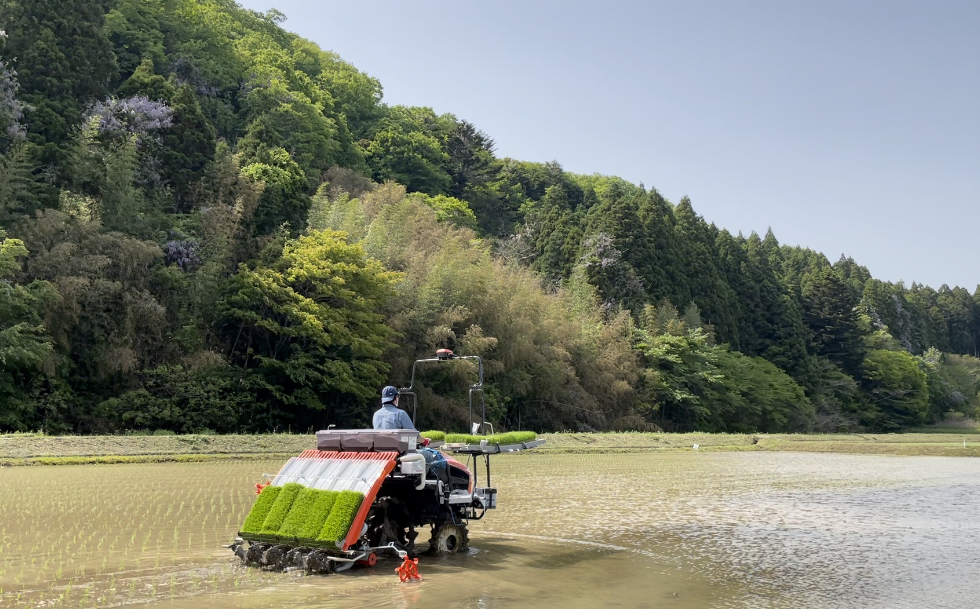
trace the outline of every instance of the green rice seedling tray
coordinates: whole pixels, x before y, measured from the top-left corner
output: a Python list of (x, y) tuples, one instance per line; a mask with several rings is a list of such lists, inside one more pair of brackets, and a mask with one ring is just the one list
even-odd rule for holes
[(266, 486), (262, 490), (252, 507), (242, 526), (242, 531), (252, 534), (257, 534), (262, 530), (262, 526), (271, 509), (283, 487)]
[(317, 497), (317, 493), (315, 489), (307, 488), (302, 488), (290, 508), (289, 511), (278, 530), (278, 535), (290, 537), (300, 537), (308, 520), (313, 516), (313, 510)]
[(326, 520), (330, 514), (336, 500), (340, 493), (337, 491), (320, 490), (316, 492), (316, 500), (314, 503), (311, 514), (299, 534), (300, 537), (306, 539), (315, 539), (323, 527)]
[(283, 486), (281, 491), (272, 506), (262, 526), (261, 533), (268, 534), (277, 534), (295, 500), (299, 493), (304, 487), (297, 483), (288, 483)]
[(528, 431), (519, 431), (517, 432), (509, 432), (487, 436), (478, 436), (466, 434), (445, 434), (445, 442), (448, 444), (457, 444), (478, 445), (485, 440), (487, 445), (495, 444), (502, 445), (520, 444), (534, 441), (537, 437), (536, 432)]
[[(266, 487), (245, 522), (250, 526), (243, 526), (239, 536), (249, 541), (285, 544), (298, 547), (310, 547), (337, 550), (338, 543), (346, 537), (364, 499), (364, 494), (353, 491), (332, 491), (306, 488), (296, 482), (279, 487)], [(254, 523), (265, 514), (261, 530), (255, 530)]]
[(336, 542), (345, 538), (348, 533), (359, 508), (364, 498), (364, 494), (353, 491), (341, 491), (338, 496), (317, 538), (318, 541), (327, 542)]

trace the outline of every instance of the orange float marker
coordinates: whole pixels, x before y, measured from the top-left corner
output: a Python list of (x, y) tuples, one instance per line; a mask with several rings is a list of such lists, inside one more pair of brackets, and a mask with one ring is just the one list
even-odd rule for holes
[(406, 554), (403, 564), (394, 570), (399, 576), (402, 583), (413, 581), (419, 581), (422, 579), (418, 571), (418, 558), (411, 559), (410, 560)]

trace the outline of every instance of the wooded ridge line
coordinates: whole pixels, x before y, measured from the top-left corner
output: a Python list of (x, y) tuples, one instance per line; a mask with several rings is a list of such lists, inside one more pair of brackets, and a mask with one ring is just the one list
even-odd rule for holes
[[(381, 82), (281, 27), (281, 13), (246, 11), (230, 0), (34, 0), (0, 3), (0, 378), (0, 431), (99, 434), (138, 430), (256, 432), (366, 426), (384, 384), (404, 385), (413, 361), (444, 347), (485, 358), (488, 417), (501, 429), (688, 431), (747, 433), (893, 431), (941, 421), (964, 422), (978, 415), (980, 291), (879, 281), (855, 261), (779, 244), (774, 234), (734, 235), (697, 215), (690, 200), (668, 201), (656, 191), (612, 176), (571, 174), (559, 166), (496, 157), (492, 137), (452, 114), (383, 103)], [(421, 378), (419, 427), (465, 431), (469, 370), (463, 362)]]

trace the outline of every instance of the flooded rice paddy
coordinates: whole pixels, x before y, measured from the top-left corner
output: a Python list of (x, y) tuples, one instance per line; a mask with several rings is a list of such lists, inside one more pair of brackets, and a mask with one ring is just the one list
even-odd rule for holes
[(324, 576), (272, 573), (243, 568), (222, 544), (230, 543), (250, 506), (261, 474), (278, 470), (279, 461), (0, 468), (0, 607), (103, 607), (138, 606), (234, 608), (287, 607), (598, 607), (971, 607), (980, 596), (980, 461), (972, 459), (785, 453), (690, 453), (680, 454), (560, 455), (528, 454), (495, 458), (494, 473), (500, 508), (471, 526), (471, 550), (467, 555), (421, 559), (422, 583), (398, 584), (392, 560), (349, 574)]

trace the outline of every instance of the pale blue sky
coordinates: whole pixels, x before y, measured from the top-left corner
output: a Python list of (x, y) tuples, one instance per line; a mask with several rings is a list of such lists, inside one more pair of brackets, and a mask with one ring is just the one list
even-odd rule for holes
[(833, 261), (845, 252), (883, 280), (960, 285), (972, 291), (980, 280), (975, 240), (980, 219), (980, 1), (793, 1), (547, 2), (538, 0), (479, 2), (420, 0), (406, 1), (240, 0), (249, 9), (279, 8), (288, 18), (284, 27), (318, 43), (382, 82), (387, 103), (429, 106), (470, 121), (496, 139), (498, 155), (533, 161), (557, 160), (570, 172), (612, 174), (656, 188), (673, 202), (688, 194), (699, 214), (734, 233), (773, 230), (781, 243), (803, 245), (823, 252)]

